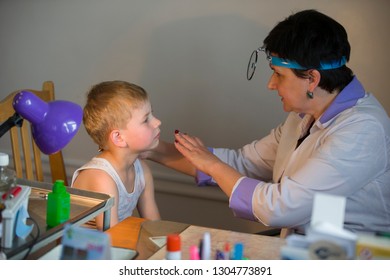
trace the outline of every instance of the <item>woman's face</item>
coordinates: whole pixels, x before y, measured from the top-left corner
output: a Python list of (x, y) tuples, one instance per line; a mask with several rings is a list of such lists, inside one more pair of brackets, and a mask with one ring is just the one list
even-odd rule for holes
[(307, 93), (309, 86), (309, 79), (305, 79), (297, 77), (292, 70), (288, 68), (271, 65), (269, 66), (273, 71), (272, 75), (268, 83), (268, 88), (271, 90), (277, 90), (283, 104), (284, 111), (289, 112), (305, 113), (309, 113), (310, 108), (309, 107)]

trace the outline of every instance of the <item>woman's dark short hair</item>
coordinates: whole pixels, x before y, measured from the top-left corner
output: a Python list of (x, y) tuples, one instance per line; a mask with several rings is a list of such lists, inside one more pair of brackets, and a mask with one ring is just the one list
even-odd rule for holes
[[(319, 67), (321, 62), (327, 62), (339, 60), (344, 56), (349, 62), (350, 54), (350, 45), (348, 41), (347, 33), (343, 26), (333, 19), (315, 10), (305, 10), (296, 13), (288, 17), (283, 21), (279, 22), (270, 32), (264, 40), (264, 45), (266, 50), (282, 58), (295, 61), (308, 69), (315, 69)], [(353, 72), (345, 65), (339, 68), (328, 70), (319, 70), (322, 77), (318, 86), (329, 92), (336, 90), (340, 91), (353, 79)], [(297, 76), (303, 78), (307, 78), (307, 70), (302, 70), (292, 69)]]

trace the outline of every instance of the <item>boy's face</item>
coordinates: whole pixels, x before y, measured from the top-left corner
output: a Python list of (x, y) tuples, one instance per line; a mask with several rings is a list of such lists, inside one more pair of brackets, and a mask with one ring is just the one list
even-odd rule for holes
[(135, 153), (140, 153), (154, 148), (159, 144), (160, 129), (161, 121), (153, 116), (151, 107), (150, 102), (146, 102), (137, 108), (132, 110), (132, 116), (128, 123), (127, 122), (126, 129), (122, 129), (122, 135), (126, 142), (129, 148)]

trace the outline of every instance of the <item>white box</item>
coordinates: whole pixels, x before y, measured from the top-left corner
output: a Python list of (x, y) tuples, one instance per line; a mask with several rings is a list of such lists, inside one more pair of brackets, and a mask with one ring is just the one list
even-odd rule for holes
[[(12, 248), (13, 242), (15, 235), (16, 221), (16, 217), (19, 210), (23, 207), (27, 212), (28, 206), (28, 199), (31, 192), (31, 188), (27, 186), (19, 186), (23, 189), (15, 197), (8, 199), (4, 201), (5, 208), (2, 212), (2, 231), (1, 246), (5, 248)], [(22, 221), (25, 222), (27, 221)]]

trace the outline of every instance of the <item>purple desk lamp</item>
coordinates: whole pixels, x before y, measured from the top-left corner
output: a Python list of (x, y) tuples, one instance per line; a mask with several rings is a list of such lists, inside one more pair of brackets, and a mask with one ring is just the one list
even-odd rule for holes
[(34, 94), (28, 91), (21, 91), (14, 97), (13, 106), (16, 113), (12, 116), (0, 126), (0, 137), (14, 126), (21, 126), (23, 118), (29, 121), (32, 126), (32, 135), (37, 145), (42, 152), (49, 155), (58, 152), (66, 146), (76, 134), (80, 126), (82, 119), (82, 108), (78, 105), (69, 101), (57, 100), (49, 102), (44, 101)]

